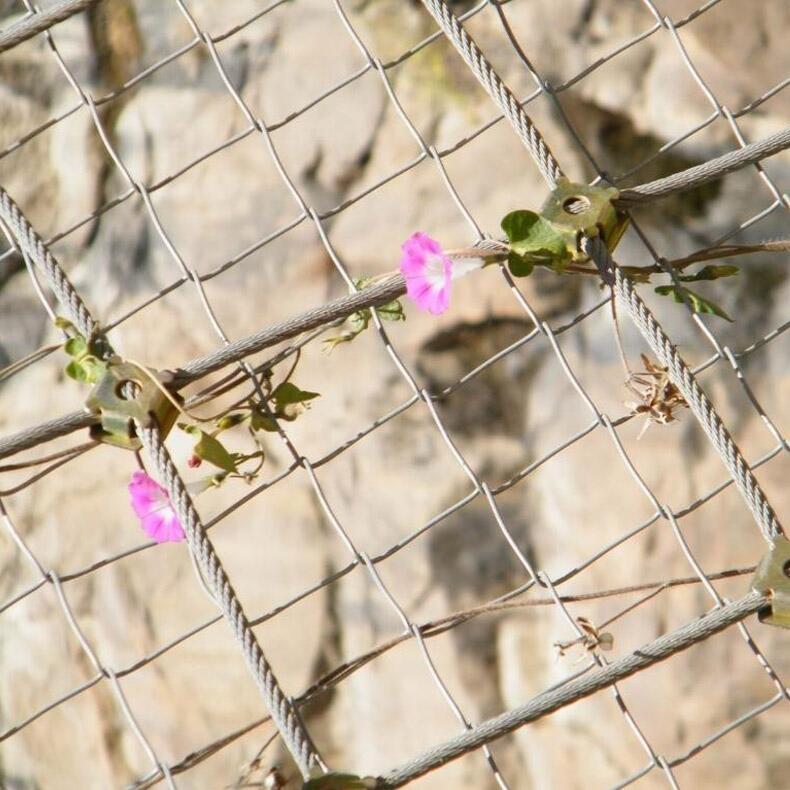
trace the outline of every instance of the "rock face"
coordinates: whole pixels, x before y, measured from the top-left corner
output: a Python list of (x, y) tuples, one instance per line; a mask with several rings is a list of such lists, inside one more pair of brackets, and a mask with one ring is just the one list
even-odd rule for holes
[[(176, 4), (114, 0), (59, 25), (52, 31), (62, 69), (42, 35), (0, 55), (1, 181), (45, 238), (62, 234), (51, 247), (102, 324), (116, 321), (177, 281), (182, 283), (111, 329), (117, 352), (158, 368), (171, 367), (340, 295), (346, 287), (318, 232), (354, 278), (394, 269), (401, 241), (418, 228), (454, 247), (473, 241), (474, 231), (445, 185), (445, 176), (482, 231), (495, 234), (506, 211), (541, 204), (546, 188), (519, 140), (502, 121), (449, 153), (497, 113), (450, 45), (441, 39), (389, 67), (435, 29), (420, 4), (393, 0), (284, 3), (243, 26), (262, 9), (250, 0), (189, 3), (195, 26), (218, 39), (212, 48), (200, 42)], [(25, 725), (0, 744), (0, 784), (13, 789), (122, 787), (142, 780), (154, 766), (129, 724), (132, 715), (159, 761), (195, 764), (173, 781), (181, 788), (232, 787), (271, 732), (259, 725), (209, 756), (198, 752), (266, 714), (229, 629), (220, 621), (159, 654), (162, 648), (216, 615), (200, 588), (183, 545), (146, 547), (125, 498), (134, 455), (101, 445), (2, 501), (6, 522), (0, 546), (1, 601), (17, 601), (0, 612), (0, 730)], [(690, 413), (637, 439), (642, 424), (632, 419), (616, 432), (633, 470), (573, 386), (546, 338), (532, 333), (533, 320), (495, 269), (456, 282), (451, 310), (437, 319), (407, 307), (408, 321), (385, 326), (394, 353), (422, 389), (452, 392), (436, 404), (436, 416), (469, 468), (495, 492), (499, 518), (524, 556), (569, 596), (695, 575), (675, 532), (643, 488), (676, 513), (699, 504), (677, 522), (689, 550), (706, 574), (755, 564), (766, 545), (733, 487), (707, 499), (727, 474)], [(234, 480), (196, 500), (247, 613), (256, 618), (285, 604), (354, 560), (337, 527), (369, 558), (401, 547), (376, 565), (382, 585), (410, 622), (419, 624), (492, 601), (530, 580), (483, 495), (477, 494), (425, 404), (415, 402), (331, 459), (327, 455), (412, 398), (413, 392), (374, 328), (327, 356), (314, 341), (305, 348), (294, 379), (322, 396), (286, 430), (295, 454), (314, 464), (316, 485), (273, 434), (260, 482), (285, 477), (225, 514), (251, 488)], [(685, 63), (687, 57), (718, 102), (736, 115), (786, 79), (787, 2), (770, 0), (750, 8), (725, 0), (682, 25), (696, 4), (663, 0), (658, 10), (678, 26), (661, 28), (645, 3), (532, 1), (501, 6), (530, 64), (559, 93), (526, 106), (571, 178), (619, 177), (655, 153), (626, 183), (638, 183), (690, 166), (735, 147), (734, 134)], [(516, 706), (579, 669), (580, 645), (561, 658), (555, 645), (575, 635), (544, 589), (518, 598), (536, 605), (487, 613), (425, 641), (432, 666), (414, 639), (404, 641), (320, 695), (302, 712), (324, 758), (334, 768), (377, 774), (464, 730), (431, 673), (436, 671), (468, 721), (479, 721)], [(656, 754), (675, 761), (777, 692), (736, 628), (620, 685), (558, 712), (494, 744), (493, 755), (512, 788), (583, 788), (615, 786), (649, 765)], [(326, 672), (403, 633), (403, 620), (368, 572), (359, 567), (262, 622), (255, 630), (287, 693), (297, 696)], [(741, 228), (732, 241), (787, 237), (787, 213), (781, 207), (749, 225), (775, 198), (754, 169), (635, 213), (641, 234), (666, 259), (685, 255)], [(720, 361), (700, 375), (748, 459), (758, 459), (777, 445), (773, 430), (787, 429), (786, 335), (740, 359), (763, 420), (730, 367)], [(786, 708), (779, 703), (673, 768), (680, 787), (782, 787), (790, 762)], [(744, 258), (738, 281), (702, 285), (738, 320), (704, 319), (720, 343), (738, 353), (786, 321), (786, 255)], [(556, 337), (564, 357), (596, 407), (614, 419), (628, 412), (610, 314), (605, 307)], [(54, 353), (0, 384), (0, 432), (4, 435), (79, 408), (86, 390), (62, 374), (64, 356)], [(0, 362), (7, 364), (59, 340), (20, 261), (10, 254), (0, 264)], [(714, 602), (700, 583), (670, 587), (608, 626), (614, 659), (705, 612)], [(518, 284), (531, 309), (556, 330), (602, 298), (592, 281), (539, 271)], [(536, 85), (511, 45), (493, 5), (466, 25), (519, 96)], [(644, 288), (645, 296), (692, 365), (705, 361), (715, 349), (685, 310)], [(485, 759), (475, 753), (419, 780), (426, 789), (496, 787)], [(790, 92), (780, 90), (736, 120), (746, 140), (756, 140), (789, 124)], [(568, 604), (568, 612), (600, 625), (652, 590)], [(758, 474), (780, 516), (788, 513), (787, 458), (778, 454)], [(749, 624), (755, 639), (785, 684), (790, 667), (782, 633)], [(650, 260), (641, 236), (631, 228), (618, 249), (618, 260), (633, 266)], [(274, 763), (294, 778), (285, 750), (275, 744), (248, 775), (258, 782)], [(101, 666), (116, 672), (125, 703), (110, 678), (102, 678), (63, 613), (66, 605)], [(115, 163), (63, 69), (92, 97)], [(785, 154), (764, 164), (780, 190), (787, 190), (790, 162)], [(720, 595), (736, 598), (748, 589), (748, 574), (714, 582)], [(167, 443), (188, 476), (189, 437), (176, 430)], [(623, 314), (624, 344), (634, 365), (645, 347)], [(458, 387), (457, 382), (501, 350), (521, 344)], [(32, 591), (42, 574), (13, 538), (16, 532), (51, 580)], [(36, 457), (83, 440), (73, 436), (20, 457)], [(3, 473), (4, 493), (36, 470)], [(640, 787), (666, 786), (657, 766), (641, 779)], [(665, 153), (660, 148), (710, 119), (710, 123)], [(563, 83), (600, 60), (601, 65), (567, 89)], [(351, 37), (334, 5), (342, 6), (360, 41)], [(252, 127), (246, 112), (268, 124), (268, 136)], [(78, 690), (72, 697), (29, 722), (43, 707)], [(0, 2), (6, 25), (20, 9)], [(146, 185), (150, 207), (132, 188)], [(440, 167), (425, 151), (445, 152)], [(203, 294), (189, 279), (204, 274)], [(40, 124), (64, 116), (25, 141)]]

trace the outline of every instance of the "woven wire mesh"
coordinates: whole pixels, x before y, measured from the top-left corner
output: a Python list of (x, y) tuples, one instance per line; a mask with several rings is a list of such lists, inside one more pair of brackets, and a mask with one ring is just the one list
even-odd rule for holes
[[(432, 657), (431, 638), (455, 629), (463, 629), (471, 615), (446, 613), (434, 622), (416, 622), (408, 615), (409, 606), (389, 590), (387, 567), (397, 555), (408, 552), (408, 546), (439, 529), (454, 529), (456, 516), (469, 507), (480, 506), (487, 510), (490, 528), (485, 541), (504, 541), (523, 574), (522, 582), (493, 600), (476, 600), (478, 607), (506, 607), (529, 601), (532, 589), (539, 588), (544, 599), (540, 605), (556, 606), (566, 620), (570, 637), (584, 637), (572, 607), (577, 581), (584, 581), (586, 572), (595, 563), (613, 554), (630, 541), (638, 541), (656, 530), (670, 530), (675, 539), (674, 552), (687, 559), (689, 579), (659, 579), (646, 585), (640, 597), (617, 605), (601, 628), (610, 627), (621, 617), (630, 615), (676, 586), (697, 584), (708, 593), (708, 601), (698, 600), (695, 615), (722, 602), (721, 579), (736, 575), (742, 569), (724, 569), (721, 575), (706, 569), (716, 555), (707, 553), (701, 561), (686, 538), (685, 520), (702, 513), (702, 524), (706, 505), (718, 497), (724, 497), (731, 486), (722, 469), (721, 480), (706, 490), (691, 492), (682, 505), (670, 507), (650, 489), (645, 465), (650, 459), (633, 460), (635, 444), (622, 438), (621, 428), (635, 420), (623, 406), (618, 412), (598, 406), (602, 386), (597, 381), (591, 386), (589, 369), (576, 370), (578, 355), (565, 352), (582, 327), (594, 322), (609, 326), (609, 299), (605, 291), (585, 300), (583, 308), (573, 316), (548, 321), (534, 309), (525, 290), (503, 270), (500, 285), (512, 295), (514, 305), (523, 311), (523, 327), (516, 339), (486, 356), (457, 380), (432, 387), (430, 371), (417, 370), (400, 349), (399, 335), (402, 328), (391, 329), (375, 318), (375, 331), (393, 367), (393, 390), (408, 393), (406, 398), (379, 414), (376, 420), (361, 427), (343, 443), (313, 456), (310, 449), (303, 448), (286, 433), (282, 437), (286, 460), (276, 474), (241, 491), (234, 502), (208, 519), (206, 527), (221, 529), (222, 522), (252, 500), (289, 479), (310, 490), (318, 513), (347, 553), (347, 560), (317, 581), (301, 580), (299, 591), (266, 611), (250, 612), (254, 627), (275, 621), (313, 595), (337, 585), (348, 575), (358, 571), (368, 575), (372, 586), (400, 625), (400, 634), (382, 642), (362, 657), (350, 657), (325, 670), (326, 677), (294, 698), (301, 704), (317, 698), (333, 685), (345, 682), (355, 671), (397, 649), (400, 644), (411, 639), (419, 650), (427, 673), (452, 712), (460, 729), (475, 726), (468, 712), (459, 704), (439, 665)], [(66, 226), (50, 233), (47, 241), (54, 249), (97, 219), (129, 202), (136, 202), (146, 216), (152, 244), (171, 262), (173, 277), (169, 284), (159, 287), (131, 308), (101, 316), (101, 324), (111, 332), (143, 318), (154, 303), (193, 288), (195, 296), (195, 322), (204, 320), (214, 335), (213, 345), (230, 342), (222, 319), (212, 305), (211, 283), (258, 254), (277, 256), (276, 243), (289, 235), (311, 229), (324, 248), (327, 258), (336, 269), (339, 280), (349, 285), (360, 272), (351, 270), (332, 243), (331, 222), (336, 216), (365, 206), (376, 194), (419, 167), (433, 166), (445, 186), (448, 211), (456, 212), (468, 226), (468, 241), (474, 241), (495, 230), (482, 224), (464, 199), (463, 176), (453, 164), (453, 156), (502, 129), (502, 118), (493, 109), (488, 120), (465, 131), (456, 142), (437, 148), (411, 118), (390, 79), (392, 72), (430, 48), (446, 46), (438, 30), (382, 63), (375, 50), (355, 28), (355, 14), (348, 13), (341, 2), (332, 3), (338, 23), (331, 36), (345, 35), (359, 51), (359, 68), (317, 91), (304, 105), (278, 118), (261, 118), (237, 89), (238, 75), (231, 75), (224, 62), (235, 38), (246, 26), (258, 24), (268, 14), (300, 15), (299, 3), (274, 2), (245, 19), (232, 21), (225, 31), (208, 31), (201, 27), (200, 16), (192, 12), (190, 4), (176, 0), (172, 4), (173, 13), (182, 14), (187, 34), (178, 49), (159, 56), (138, 74), (100, 95), (93, 96), (59, 48), (58, 28), (40, 34), (33, 44), (41, 48), (73, 88), (74, 102), (14, 141), (9, 141), (0, 156), (13, 159), (14, 167), (32, 167), (25, 153), (39, 136), (78, 113), (88, 113), (94, 131), (104, 144), (109, 168), (114, 168), (115, 183), (124, 183), (122, 190), (85, 215), (70, 219)], [(497, 47), (521, 64), (527, 77), (534, 80), (535, 90), (522, 97), (528, 113), (532, 103), (544, 105), (560, 125), (566, 124), (596, 174), (618, 185), (626, 179), (636, 180), (659, 157), (693, 141), (694, 136), (714, 124), (727, 124), (736, 144), (744, 144), (738, 119), (756, 111), (787, 87), (788, 78), (774, 86), (757, 86), (749, 104), (731, 110), (721, 103), (699, 73), (683, 42), (687, 30), (693, 30), (694, 23), (717, 6), (717, 2), (704, 3), (683, 17), (672, 20), (649, 2), (645, 2), (645, 30), (627, 42), (613, 42), (610, 52), (576, 74), (552, 86), (531, 62), (521, 61), (518, 37), (507, 23), (507, 5), (483, 2), (467, 7), (462, 17), (474, 32), (475, 18), (483, 13), (499, 20)], [(178, 786), (181, 775), (185, 786), (190, 786), (190, 772), (240, 739), (254, 734), (251, 743), (264, 741), (263, 716), (208, 742), (191, 744), (177, 759), (164, 759), (139, 723), (142, 713), (126, 700), (123, 686), (133, 677), (188, 640), (209, 629), (221, 619), (219, 614), (193, 624), (189, 629), (122, 666), (110, 665), (99, 657), (70, 601), (69, 586), (135, 554), (140, 561), (156, 550), (152, 544), (142, 544), (99, 558), (79, 568), (62, 568), (39, 558), (16, 523), (14, 498), (47, 483), (43, 479), (84, 455), (108, 451), (82, 447), (79, 452), (57, 460), (33, 476), (14, 477), (12, 484), (4, 485), (0, 502), (6, 536), (22, 563), (27, 563), (36, 579), (28, 584), (15, 587), (2, 608), (4, 616), (42, 589), (50, 586), (53, 593), (46, 605), (60, 608), (69, 633), (76, 639), (83, 653), (74, 660), (85, 668), (84, 681), (53, 697), (46, 706), (32, 710), (22, 719), (3, 722), (2, 740), (21, 737), (21, 733), (54, 710), (101, 683), (110, 686), (117, 702), (119, 726), (134, 734), (151, 763), (150, 773), (137, 778), (134, 786), (144, 787), (163, 780), (170, 786)], [(584, 135), (573, 128), (571, 116), (562, 110), (563, 93), (572, 90), (598, 68), (617, 68), (618, 57), (653, 36), (664, 36), (670, 41), (711, 110), (697, 123), (670, 138), (661, 147), (620, 173), (607, 172), (585, 145)], [(623, 524), (618, 539), (596, 544), (595, 551), (583, 557), (571, 551), (572, 560), (551, 572), (538, 566), (521, 545), (520, 535), (514, 535), (498, 499), (514, 488), (525, 485), (546, 465), (560, 475), (563, 456), (592, 434), (603, 435), (618, 457), (627, 477), (640, 489), (649, 505), (650, 515), (636, 524)], [(354, 448), (371, 434), (395, 422), (411, 442), (419, 442), (419, 429), (402, 418), (422, 409), (422, 425), (436, 431), (447, 448), (446, 465), (454, 470), (439, 470), (438, 474), (461, 474), (467, 481), (465, 495), (424, 523), (408, 525), (397, 542), (373, 553), (364, 551), (358, 544), (359, 528), (350, 529), (321, 481), (322, 468), (354, 453)], [(578, 396), (576, 412), (586, 415), (580, 427), (557, 432), (561, 439), (532, 457), (507, 479), (489, 480), (486, 474), (468, 461), (463, 439), (459, 440), (448, 425), (443, 405), (451, 400), (463, 402), (468, 384), (489, 371), (531, 353), (538, 346), (553, 358), (553, 364)], [(224, 150), (243, 144), (249, 138), (259, 144), (280, 175), (293, 204), (286, 221), (234, 255), (198, 267), (182, 258), (157, 208), (157, 193), (170, 189), (191, 170), (221, 156)], [(318, 207), (320, 202), (309, 196), (289, 173), (289, 164), (278, 155), (277, 131), (286, 130), (321, 104), (354, 89), (359, 80), (379, 80), (387, 100), (387, 112), (395, 113), (416, 145), (417, 154), (390, 169), (336, 205)], [(106, 128), (108, 112), (130, 91), (143, 91), (153, 75), (177, 61), (195, 56), (203, 68), (215, 70), (218, 89), (226, 91), (236, 111), (244, 118), (244, 126), (223, 141), (207, 141), (205, 150), (174, 172), (158, 175), (149, 183), (142, 182), (120, 156), (112, 134)], [(786, 341), (787, 321), (733, 349), (720, 339), (713, 323), (689, 312), (682, 330), (684, 339), (698, 355), (696, 369), (704, 382), (715, 373), (720, 375), (727, 393), (737, 392), (737, 402), (757, 414), (769, 439), (743, 443), (760, 448), (748, 458), (754, 469), (786, 462), (787, 443), (781, 431), (779, 418), (763, 409), (756, 392), (764, 387), (753, 380), (759, 377), (759, 362), (749, 370), (750, 360), (765, 353), (766, 347)], [(754, 654), (753, 673), (768, 673), (769, 683), (764, 700), (753, 706), (735, 706), (714, 719), (716, 723), (697, 741), (681, 751), (665, 754), (653, 746), (646, 732), (655, 729), (655, 722), (647, 722), (632, 712), (628, 693), (612, 687), (616, 706), (628, 729), (644, 751), (643, 765), (624, 773), (617, 787), (633, 784), (649, 774), (660, 775), (672, 786), (678, 786), (677, 768), (709, 749), (722, 749), (719, 740), (736, 728), (750, 725), (787, 698), (786, 687), (747, 628), (742, 623), (737, 627), (747, 650)], [(745, 214), (736, 226), (706, 243), (724, 242), (745, 231), (760, 233), (760, 223), (774, 222), (779, 215), (787, 226), (788, 199), (771, 177), (770, 169), (757, 165), (751, 179), (760, 179), (762, 192), (753, 191), (753, 213)], [(495, 746), (482, 749), (494, 780), (501, 786), (523, 787), (520, 775), (510, 775), (498, 765)], [(641, 254), (660, 262), (662, 251), (653, 244), (638, 215), (633, 225), (643, 246)], [(17, 375), (31, 366), (57, 365), (54, 348), (46, 345)], [(743, 566), (754, 565), (757, 530), (744, 536)], [(177, 717), (177, 711), (158, 708), (157, 699), (147, 700), (145, 717)], [(592, 652), (581, 669), (574, 668), (569, 676), (574, 677), (606, 662), (602, 654)], [(4, 266), (20, 266), (20, 257), (12, 244), (0, 259)], [(311, 338), (294, 343), (282, 352), (282, 365), (287, 367), (296, 350)], [(37, 286), (43, 308), (51, 317), (58, 312), (45, 296), (46, 286)], [(590, 479), (578, 481), (579, 486), (593, 485), (602, 470), (590, 469)], [(58, 514), (64, 523), (76, 518), (84, 523), (85, 513)], [(242, 539), (252, 542), (259, 539), (251, 524)], [(351, 355), (360, 354), (354, 344), (333, 353)], [(628, 577), (613, 578), (610, 587), (626, 587)], [(269, 318), (256, 316), (251, 328), (270, 322)], [(604, 738), (611, 723), (602, 722), (600, 727)], [(242, 294), (240, 307), (254, 309), (253, 299), (248, 307)], [(747, 513), (738, 501), (731, 509)], [(490, 617), (494, 612), (473, 612), (480, 617)], [(515, 144), (502, 156), (514, 156)], [(460, 71), (464, 67), (459, 60), (452, 67)], [(387, 28), (382, 24), (381, 35), (386, 40)], [(365, 766), (377, 771), (389, 766)], [(601, 514), (589, 513), (590, 523)], [(771, 223), (771, 233), (775, 233), (777, 225)], [(535, 195), (534, 206), (543, 198)], [(25, 426), (11, 424), (15, 431)], [(234, 207), (227, 207), (231, 219)], [(617, 502), (610, 507), (617, 514)], [(406, 690), (410, 679), (403, 678)], [(310, 715), (305, 720), (310, 730)], [(582, 544), (590, 545), (589, 536)], [(196, 215), (200, 205), (196, 198)], [(16, 470), (3, 469), (13, 475)]]

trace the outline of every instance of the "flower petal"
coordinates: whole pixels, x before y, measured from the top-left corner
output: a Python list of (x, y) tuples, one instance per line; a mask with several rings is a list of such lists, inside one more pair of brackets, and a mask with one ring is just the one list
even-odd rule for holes
[(422, 232), (416, 232), (403, 243), (400, 270), (406, 280), (407, 294), (420, 308), (435, 314), (443, 313), (449, 304), (450, 284), (453, 263), (443, 252), (439, 243)]
[(450, 287), (448, 283), (447, 287), (441, 289), (437, 291), (431, 292), (429, 296), (423, 300), (422, 306), (434, 315), (438, 315), (444, 312), (449, 307)]
[(178, 519), (172, 508), (168, 507), (161, 511), (153, 512), (141, 519), (141, 526), (146, 534), (158, 543), (169, 542), (178, 542), (184, 540), (185, 536)]
[(131, 498), (131, 504), (136, 514), (141, 518), (151, 511), (168, 504), (167, 494), (164, 489), (144, 472), (138, 470), (134, 472), (128, 487)]
[(170, 503), (166, 490), (143, 471), (137, 470), (132, 475), (128, 488), (130, 494), (132, 508), (140, 520), (143, 530), (158, 543), (169, 541), (178, 541), (183, 540), (185, 536), (177, 516)]

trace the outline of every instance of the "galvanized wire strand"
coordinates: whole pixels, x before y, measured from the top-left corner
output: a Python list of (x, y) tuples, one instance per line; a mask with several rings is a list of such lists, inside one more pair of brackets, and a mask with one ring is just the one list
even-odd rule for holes
[(0, 53), (5, 51), (50, 28), (56, 24), (67, 19), (98, 1), (96, 0), (61, 0), (43, 11), (27, 15), (6, 29), (0, 32)]
[(44, 275), (58, 300), (68, 312), (68, 317), (85, 337), (90, 337), (97, 326), (88, 309), (54, 256), (49, 251), (39, 235), (27, 220), (17, 205), (5, 190), (0, 186), (0, 218), (14, 237), (17, 243)]
[(540, 694), (524, 705), (511, 710), (431, 749), (414, 759), (378, 778), (375, 787), (380, 790), (400, 787), (431, 771), (520, 727), (552, 713), (563, 707), (591, 695), (694, 645), (739, 622), (767, 605), (769, 599), (764, 592), (753, 591), (737, 601), (716, 609), (700, 618), (639, 648), (630, 654), (599, 669)]
[(625, 208), (637, 206), (682, 191), (691, 189), (774, 155), (790, 147), (790, 127), (757, 142), (747, 145), (704, 163), (664, 178), (621, 191), (616, 201), (618, 207)]
[(323, 764), (289, 698), (283, 693), (250, 625), (239, 600), (209, 538), (179, 473), (162, 441), (157, 427), (148, 427), (138, 424), (137, 433), (153, 464), (159, 478), (167, 490), (173, 507), (183, 528), (192, 554), (197, 562), (203, 577), (224, 617), (230, 626), (240, 646), (246, 662), (263, 696), (271, 716), (302, 775), (308, 779), (312, 770)]
[(496, 72), (462, 24), (444, 0), (422, 0), (448, 38), (449, 38), (486, 91), (501, 109), (531, 154), (540, 171), (550, 188), (554, 188), (558, 179), (563, 177), (563, 172), (546, 142), (508, 86)]
[(618, 298), (625, 306), (632, 320), (659, 360), (667, 369), (671, 380), (681, 393), (719, 455), (753, 515), (765, 538), (772, 544), (776, 538), (784, 533), (776, 515), (744, 457), (712, 404), (699, 385), (694, 375), (647, 306), (638, 294), (632, 282), (613, 261), (606, 246), (599, 237), (582, 239), (584, 249), (596, 263), (603, 278), (608, 284), (613, 285)]

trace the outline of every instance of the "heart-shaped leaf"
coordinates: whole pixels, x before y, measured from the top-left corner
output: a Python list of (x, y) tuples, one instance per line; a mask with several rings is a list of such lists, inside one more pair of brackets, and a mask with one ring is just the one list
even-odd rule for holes
[(550, 222), (534, 212), (526, 210), (510, 212), (500, 223), (509, 240), (511, 251), (522, 258), (530, 258), (534, 264), (549, 266), (556, 271), (562, 271), (572, 257), (567, 244), (565, 235)]
[(525, 240), (529, 237), (533, 227), (537, 221), (541, 219), (537, 213), (527, 210), (518, 210), (509, 213), (502, 219), (501, 226), (511, 244)]

